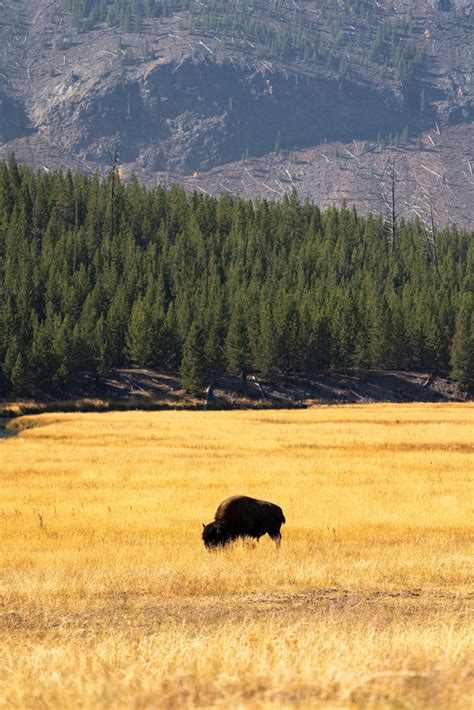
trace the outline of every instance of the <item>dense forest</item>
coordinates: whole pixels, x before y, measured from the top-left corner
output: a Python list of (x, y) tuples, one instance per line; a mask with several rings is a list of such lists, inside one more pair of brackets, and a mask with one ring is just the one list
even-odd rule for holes
[(135, 179), (124, 185), (115, 170), (104, 180), (79, 174), (33, 171), (17, 165), (14, 157), (0, 164), (0, 380), (3, 393), (23, 393), (38, 383), (58, 392), (71, 386), (86, 373), (99, 374), (117, 366), (150, 367), (181, 372), (185, 387), (193, 393), (223, 372), (257, 371), (263, 376), (294, 372), (310, 377), (329, 368), (393, 368), (450, 372), (463, 385), (474, 384), (474, 235), (451, 226), (429, 239), (421, 223), (398, 224), (395, 244), (382, 216), (360, 216), (351, 208), (321, 210), (292, 194), (279, 203), (262, 200), (254, 203), (232, 196), (213, 197), (163, 185), (148, 190)]

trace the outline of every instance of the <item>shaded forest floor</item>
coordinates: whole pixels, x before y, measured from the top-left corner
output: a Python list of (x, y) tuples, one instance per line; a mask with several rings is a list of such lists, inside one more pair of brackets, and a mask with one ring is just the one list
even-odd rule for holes
[(30, 398), (16, 399), (0, 399), (0, 416), (4, 417), (51, 411), (95, 411), (141, 409), (244, 409), (305, 408), (320, 404), (340, 404), (382, 402), (419, 402), (468, 401), (472, 399), (472, 394), (463, 390), (454, 382), (443, 377), (422, 373), (395, 371), (368, 371), (328, 372), (310, 380), (295, 376), (280, 377), (272, 380), (258, 380), (252, 374), (244, 381), (238, 376), (227, 375), (213, 383), (213, 389), (196, 397), (185, 392), (178, 375), (146, 369), (114, 369), (108, 375), (97, 379), (86, 376), (80, 385), (61, 395), (48, 393), (39, 389), (32, 391)]

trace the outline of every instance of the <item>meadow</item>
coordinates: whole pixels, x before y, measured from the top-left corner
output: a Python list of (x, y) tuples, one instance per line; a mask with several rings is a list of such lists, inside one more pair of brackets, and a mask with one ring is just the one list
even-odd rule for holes
[[(304, 411), (177, 412), (131, 412), (96, 414), (47, 414), (16, 419), (21, 434), (0, 443), (0, 708), (51, 708), (469, 708), (474, 694), (472, 627), (473, 404), (400, 405), (377, 404), (312, 408)], [(207, 553), (200, 539), (202, 524), (211, 521), (219, 501), (238, 492), (273, 501), (282, 506), (287, 520), (280, 551), (267, 536), (254, 545), (240, 542), (220, 552)]]

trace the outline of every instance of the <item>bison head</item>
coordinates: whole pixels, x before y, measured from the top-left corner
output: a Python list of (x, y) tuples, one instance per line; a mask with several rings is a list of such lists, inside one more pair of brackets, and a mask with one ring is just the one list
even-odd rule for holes
[(230, 539), (230, 535), (224, 526), (218, 523), (213, 522), (203, 526), (202, 538), (206, 547), (209, 548), (225, 545)]

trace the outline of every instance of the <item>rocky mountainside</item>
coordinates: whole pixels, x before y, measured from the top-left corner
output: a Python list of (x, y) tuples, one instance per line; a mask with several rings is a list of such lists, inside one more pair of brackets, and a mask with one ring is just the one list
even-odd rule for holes
[(474, 12), (471, 0), (312, 0), (52, 0), (0, 0), (0, 156), (15, 151), (17, 159), (44, 170), (65, 166), (101, 174), (110, 168), (116, 148), (122, 177), (126, 178), (133, 172), (150, 185), (161, 180), (180, 182), (191, 189), (276, 198), (295, 188), (301, 198), (312, 197), (322, 205), (346, 201), (362, 210), (373, 209), (420, 217), (428, 225), (471, 224), (474, 216), (474, 83)]

